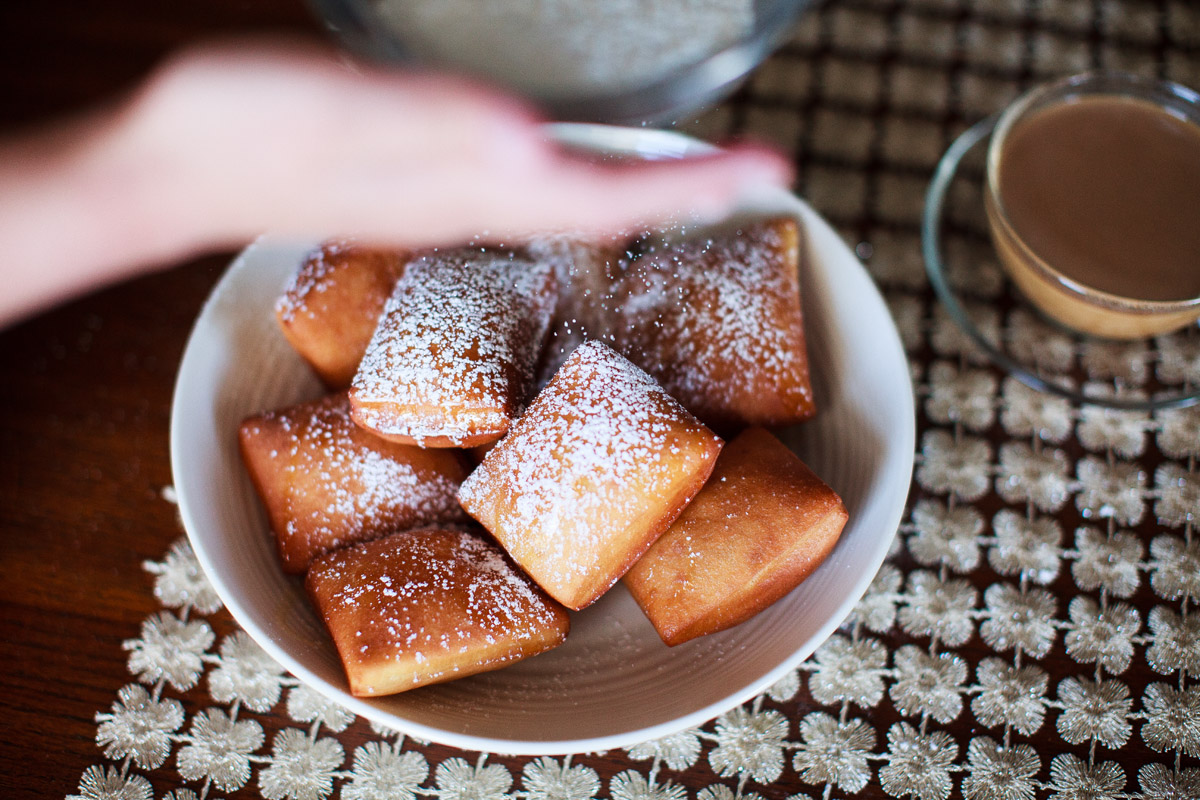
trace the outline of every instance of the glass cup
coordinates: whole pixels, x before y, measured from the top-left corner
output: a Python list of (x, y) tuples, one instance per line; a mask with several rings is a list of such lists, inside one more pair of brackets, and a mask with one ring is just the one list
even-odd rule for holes
[[(1001, 264), (1028, 299), (1049, 317), (1074, 330), (1106, 338), (1131, 339), (1162, 334), (1185, 326), (1200, 318), (1200, 296), (1174, 300), (1150, 300), (1118, 295), (1098, 289), (1065, 275), (1033, 250), (1014, 226), (1000, 192), (1000, 172), (1011, 133), (1031, 116), (1052, 106), (1097, 97), (1112, 97), (1146, 102), (1200, 128), (1200, 94), (1172, 82), (1151, 80), (1123, 73), (1093, 72), (1068, 77), (1030, 90), (1018, 98), (1001, 113), (987, 151), (985, 204), (990, 232)], [(1200, 256), (1198, 252), (1195, 269), (1200, 270)]]

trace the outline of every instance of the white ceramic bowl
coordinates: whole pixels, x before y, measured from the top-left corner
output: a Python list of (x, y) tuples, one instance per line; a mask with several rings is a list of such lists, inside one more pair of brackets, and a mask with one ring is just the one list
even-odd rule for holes
[[(245, 416), (320, 396), (320, 385), (277, 330), (272, 304), (312, 243), (260, 242), (240, 254), (200, 313), (184, 355), (176, 385), (171, 426), (172, 464), (181, 513), (196, 554), (223, 601), (241, 626), (292, 674), (354, 712), (415, 737), (469, 749), (514, 754), (562, 754), (625, 747), (703, 723), (757, 695), (793, 669), (836, 629), (865, 591), (888, 550), (900, 521), (910, 482), (914, 449), (914, 404), (906, 358), (888, 310), (866, 271), (832, 229), (805, 204), (783, 190), (756, 197), (746, 211), (794, 213), (807, 231), (802, 290), (819, 416), (784, 436), (797, 453), (843, 497), (851, 518), (834, 552), (806, 582), (763, 613), (736, 628), (668, 649), (620, 584), (593, 606), (574, 615), (569, 640), (557, 649), (505, 669), (389, 697), (366, 700), (349, 696), (337, 654), (298, 581), (281, 572), (264, 514), (239, 457), (236, 430)], [(708, 148), (675, 133), (562, 125), (554, 133), (573, 144), (615, 153), (671, 157)]]

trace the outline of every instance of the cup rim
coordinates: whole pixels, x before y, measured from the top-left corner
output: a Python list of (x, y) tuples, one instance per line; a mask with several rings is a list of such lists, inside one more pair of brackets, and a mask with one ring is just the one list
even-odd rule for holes
[[(1002, 229), (1009, 243), (1016, 248), (1034, 273), (1043, 280), (1058, 286), (1085, 303), (1126, 314), (1153, 315), (1185, 312), (1200, 307), (1200, 296), (1167, 300), (1150, 300), (1125, 296), (1104, 291), (1067, 276), (1046, 261), (1031, 248), (1013, 226), (999, 192), (999, 171), (1003, 147), (1009, 133), (1032, 109), (1070, 102), (1073, 96), (1098, 96), (1131, 97), (1145, 101), (1169, 113), (1173, 111), (1159, 98), (1168, 97), (1194, 110), (1195, 120), (1187, 120), (1200, 128), (1200, 93), (1173, 81), (1149, 78), (1120, 70), (1090, 70), (1036, 85), (1023, 92), (999, 113), (986, 153), (985, 180), (985, 198), (990, 220)], [(1091, 89), (1097, 85), (1105, 87), (1099, 90)]]

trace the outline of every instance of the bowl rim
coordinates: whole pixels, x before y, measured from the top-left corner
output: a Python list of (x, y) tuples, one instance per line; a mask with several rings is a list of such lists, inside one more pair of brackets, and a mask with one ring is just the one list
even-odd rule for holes
[[(189, 361), (200, 358), (193, 341), (210, 308), (221, 301), (227, 275), (244, 266), (249, 256), (273, 243), (269, 236), (254, 243), (237, 256), (202, 307), (181, 360), (177, 376), (170, 423), (170, 449), (179, 513), (197, 559), (223, 603), (243, 630), (289, 672), (306, 685), (358, 715), (411, 736), (467, 750), (525, 756), (547, 756), (625, 748), (703, 724), (757, 696), (794, 669), (836, 631), (867, 590), (891, 548), (907, 504), (915, 456), (916, 429), (915, 398), (911, 388), (890, 399), (900, 406), (893, 415), (908, 423), (888, 431), (887, 445), (877, 473), (890, 479), (885, 485), (873, 485), (867, 496), (884, 505), (882, 532), (870, 541), (870, 550), (862, 554), (861, 568), (837, 609), (803, 644), (762, 675), (705, 706), (662, 722), (611, 734), (555, 740), (507, 739), (449, 730), (402, 718), (367, 699), (353, 697), (342, 687), (333, 686), (273, 640), (225, 582), (198, 534), (193, 504), (204, 502), (204, 498), (192, 498), (186, 482), (179, 477), (187, 473), (182, 439), (188, 418), (179, 399), (189, 393)], [(618, 153), (646, 154), (661, 148), (680, 155), (713, 152), (713, 146), (675, 132), (575, 123), (558, 123), (547, 126), (548, 134), (568, 145), (615, 148)], [(887, 309), (881, 293), (859, 260), (830, 226), (808, 204), (781, 188), (746, 200), (748, 209), (765, 203), (777, 209), (786, 203), (813, 230), (824, 238), (833, 237), (860, 269), (853, 277), (855, 290), (867, 293), (862, 301)], [(884, 322), (892, 334), (878, 344), (885, 359), (893, 360), (909, 376), (908, 360), (890, 314)]]

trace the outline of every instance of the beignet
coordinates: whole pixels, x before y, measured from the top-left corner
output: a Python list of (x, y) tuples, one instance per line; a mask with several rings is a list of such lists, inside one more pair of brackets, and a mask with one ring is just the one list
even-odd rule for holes
[(557, 277), (557, 298), (549, 332), (537, 369), (537, 387), (544, 387), (579, 344), (590, 339), (606, 340), (615, 325), (616, 307), (612, 294), (613, 283), (624, 268), (627, 256), (623, 247), (615, 243), (590, 241), (585, 239), (561, 236), (539, 238), (530, 243), (528, 249), (533, 257), (548, 262)]
[(622, 318), (613, 332), (616, 348), (649, 373), (672, 395), (704, 422), (722, 433), (753, 425), (787, 425), (807, 419), (815, 412), (800, 299), (799, 270), (801, 228), (793, 217), (747, 223), (656, 246), (634, 260), (612, 289)]
[(353, 424), (344, 392), (320, 400), (253, 416), (243, 422), (239, 431), (240, 451), (269, 519), (285, 572), (303, 573), (313, 558), (332, 549), (378, 537), (404, 527), (467, 520), (456, 500), (457, 488), (470, 470), (463, 455), (454, 451), (428, 451), (379, 439)]
[(421, 256), (410, 263), (389, 300), (350, 388), (353, 419), (365, 428), (391, 440), (428, 447), (471, 447), (499, 439), (522, 411), (531, 391), (535, 364), (544, 343), (554, 305), (555, 277), (549, 265), (507, 252), (467, 248)]
[(641, 370), (600, 342), (589, 341), (577, 348), (509, 432), (464, 482), (458, 494), (463, 507), (489, 530), (522, 568), (555, 599), (572, 609), (584, 608), (603, 594), (671, 523), (708, 477), (723, 443)]
[(498, 546), (466, 531), (428, 529), (395, 533), (388, 537), (324, 555), (314, 562), (306, 578), (307, 590), (325, 623), (344, 666), (351, 693), (356, 696), (385, 695), (498, 668), (557, 646), (565, 640), (569, 629), (569, 615), (514, 567)]
[(777, 601), (812, 573), (832, 550), (849, 516), (840, 498), (786, 446), (762, 428), (750, 428), (726, 445), (708, 482), (670, 528), (627, 573), (623, 580), (664, 641), (671, 646), (742, 623)]
[(324, 243), (304, 260), (275, 306), (276, 317), (287, 340), (330, 389), (344, 389), (349, 386), (376, 326), (385, 304), (411, 256), (407, 251), (370, 248), (347, 241), (338, 240)]

